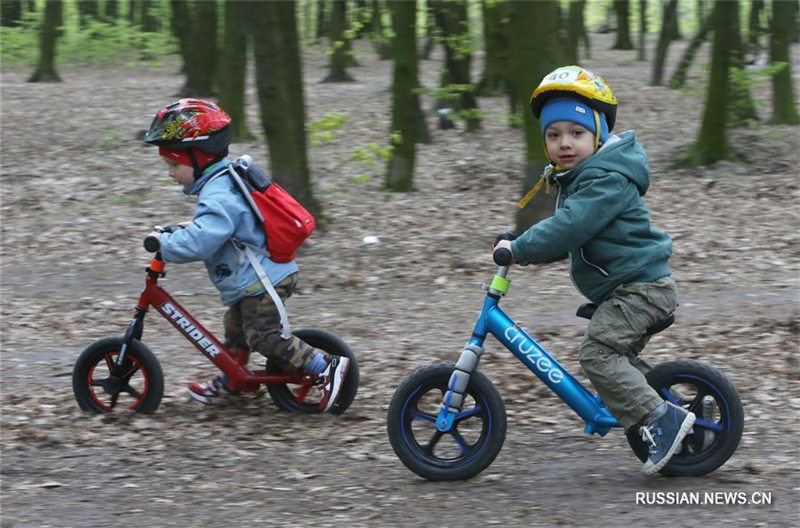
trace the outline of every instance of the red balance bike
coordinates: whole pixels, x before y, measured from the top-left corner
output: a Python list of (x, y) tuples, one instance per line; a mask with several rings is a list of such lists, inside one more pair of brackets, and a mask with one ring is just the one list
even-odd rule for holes
[[(164, 380), (162, 369), (154, 353), (141, 341), (145, 316), (151, 306), (169, 322), (228, 377), (228, 385), (234, 390), (254, 393), (264, 384), (271, 398), (280, 409), (293, 412), (318, 413), (322, 379), (309, 373), (289, 374), (267, 359), (265, 370), (250, 370), (247, 366), (248, 354), (244, 351), (232, 352), (204, 327), (164, 289), (158, 283), (159, 278), (164, 278), (166, 265), (159, 251), (159, 240), (150, 236), (145, 241), (145, 249), (155, 253), (146, 272), (145, 285), (135, 309), (135, 314), (124, 335), (103, 338), (94, 342), (79, 355), (73, 370), (73, 388), (76, 399), (81, 409), (98, 413), (107, 413), (119, 410), (153, 413), (158, 407), (163, 396)], [(319, 329), (301, 329), (293, 333), (311, 346), (330, 354), (350, 358), (350, 366), (338, 399), (329, 412), (336, 414), (342, 414), (353, 401), (357, 392), (359, 373), (355, 356), (347, 344), (335, 334)], [(164, 232), (174, 229), (170, 226), (155, 229)]]

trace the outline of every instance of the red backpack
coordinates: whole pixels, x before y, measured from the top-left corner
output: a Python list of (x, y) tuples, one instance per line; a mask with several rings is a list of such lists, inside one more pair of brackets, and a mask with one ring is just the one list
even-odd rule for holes
[(269, 178), (262, 169), (253, 164), (251, 156), (243, 156), (232, 163), (229, 173), (258, 218), (262, 223), (265, 231), (267, 250), (271, 259), (276, 262), (283, 263), (293, 260), (297, 250), (315, 229), (315, 218), (285, 190)]

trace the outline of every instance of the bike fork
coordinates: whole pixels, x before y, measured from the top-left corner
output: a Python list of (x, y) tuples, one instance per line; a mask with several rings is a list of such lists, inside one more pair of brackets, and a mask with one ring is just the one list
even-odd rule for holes
[(442, 432), (447, 432), (452, 428), (455, 418), (462, 408), (464, 402), (464, 398), (471, 374), (476, 369), (484, 348), (476, 344), (468, 343), (464, 348), (461, 353), (448, 383), (448, 388), (443, 399), (436, 422), (437, 429)]
[(123, 342), (114, 366), (121, 367), (123, 364), (127, 349), (133, 339), (141, 340), (143, 330), (144, 318), (147, 310), (138, 306), (136, 308), (136, 312), (133, 319), (129, 325), (123, 338)]

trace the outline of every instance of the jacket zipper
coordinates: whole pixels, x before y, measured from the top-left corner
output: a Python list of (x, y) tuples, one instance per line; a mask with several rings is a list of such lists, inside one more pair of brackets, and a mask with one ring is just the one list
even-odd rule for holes
[(597, 270), (606, 277), (610, 275), (609, 274), (606, 270), (599, 266), (587, 260), (584, 254), (583, 249), (584, 248), (580, 248), (580, 251), (581, 259), (584, 263)]

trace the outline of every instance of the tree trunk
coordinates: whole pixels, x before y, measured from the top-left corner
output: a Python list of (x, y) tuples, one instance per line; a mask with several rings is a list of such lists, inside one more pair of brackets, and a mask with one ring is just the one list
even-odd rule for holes
[(436, 22), (442, 33), (445, 56), (445, 70), (442, 76), (442, 88), (457, 87), (450, 100), (440, 102), (438, 106), (447, 106), (456, 110), (463, 116), (467, 124), (467, 131), (474, 131), (480, 128), (481, 119), (479, 114), (477, 101), (470, 78), (471, 66), (471, 45), (469, 41), (469, 36), (466, 3), (461, 0), (436, 0), (430, 2), (433, 8)]
[(249, 23), (249, 19), (254, 7), (254, 2), (249, 0), (225, 0), (224, 44), (220, 66), (219, 85), (219, 104), (231, 117), (233, 121), (233, 139), (248, 140), (254, 137), (247, 129), (245, 115), (245, 84), (247, 68), (248, 42), (251, 36), (252, 29)]
[(732, 2), (735, 13), (729, 32), (729, 48), (732, 52), (730, 65), (732, 69), (729, 80), (729, 109), (728, 126), (748, 124), (752, 121), (757, 121), (758, 117), (755, 105), (750, 93), (750, 80), (746, 71), (744, 47), (741, 34), (741, 26), (739, 18), (739, 2)]
[(40, 31), (39, 40), (39, 60), (37, 68), (27, 82), (62, 82), (55, 69), (56, 41), (60, 33), (60, 26), (62, 23), (62, 4), (61, 0), (48, 0), (45, 6), (44, 17)]
[(139, 15), (138, 17), (140, 25), (142, 31), (147, 32), (158, 32), (158, 19), (152, 14), (151, 9), (152, 4), (151, 0), (140, 0), (138, 4), (139, 10)]
[(104, 6), (104, 16), (107, 21), (112, 24), (115, 24), (117, 19), (119, 15), (119, 4), (118, 0), (106, 0)]
[(759, 40), (762, 30), (760, 21), (761, 15), (765, 7), (764, 0), (751, 0), (748, 24), (748, 48), (751, 53), (757, 53), (760, 48)]
[(347, 39), (345, 38), (346, 24), (346, 2), (342, 0), (333, 0), (330, 26), (331, 38), (331, 45), (332, 51), (331, 56), (329, 73), (322, 82), (352, 82), (355, 80), (347, 73), (346, 69), (348, 62), (348, 53)]
[(510, 48), (508, 35), (510, 22), (508, 15), (510, 11), (508, 3), (487, 2), (487, 0), (482, 0), (483, 14), (483, 24), (485, 47), (484, 69), (482, 78), (477, 87), (477, 94), (486, 96), (497, 95), (508, 93), (510, 80), (509, 61)]
[(647, 24), (647, 0), (639, 0), (640, 14), (639, 43), (637, 55), (637, 61), (646, 61), (646, 36), (648, 27)]
[(678, 161), (679, 165), (703, 166), (711, 164), (722, 159), (735, 159), (734, 153), (728, 144), (725, 136), (729, 91), (729, 68), (731, 63), (730, 42), (730, 34), (737, 11), (736, 3), (725, 0), (716, 0), (711, 14), (713, 37), (710, 78), (701, 128), (696, 142), (682, 159)]
[(186, 78), (185, 84), (180, 91), (180, 95), (186, 97), (208, 97), (214, 94), (214, 85), (216, 69), (217, 45), (217, 0), (196, 0), (192, 5), (183, 0), (171, 0), (173, 30), (178, 38), (183, 59)]
[(564, 50), (566, 63), (577, 64), (579, 61), (578, 51), (580, 42), (583, 41), (588, 59), (588, 41), (586, 32), (584, 15), (586, 2), (583, 0), (571, 0), (568, 7), (566, 39)]
[(773, 113), (770, 122), (774, 124), (783, 124), (798, 125), (800, 121), (794, 96), (791, 72), (790, 47), (789, 43), (794, 22), (794, 16), (796, 12), (790, 2), (774, 1), (771, 27), (770, 48), (770, 57), (772, 65), (785, 64), (780, 70), (772, 75)]
[(691, 65), (698, 50), (706, 40), (710, 27), (710, 17), (707, 17), (702, 23), (697, 33), (693, 38), (686, 49), (676, 69), (670, 82), (670, 88), (675, 89), (680, 89), (684, 86), (688, 70)]
[(372, 39), (380, 60), (387, 60), (392, 58), (391, 49), (391, 39), (387, 31), (384, 27), (382, 19), (382, 11), (381, 3), (377, 0), (373, 0), (371, 4), (372, 14)]
[(316, 35), (316, 39), (320, 40), (328, 36), (329, 32), (329, 28), (327, 23), (326, 12), (326, 5), (330, 4), (325, 0), (317, 0), (317, 14)]
[(657, 86), (662, 84), (663, 72), (669, 45), (673, 31), (673, 27), (677, 22), (677, 0), (670, 0), (663, 8), (662, 26), (658, 42), (651, 81), (651, 85)]
[(98, 0), (80, 0), (77, 5), (79, 16), (79, 24), (82, 29), (86, 28), (90, 22), (97, 20), (99, 13), (99, 4)]
[(302, 68), (295, 14), (295, 2), (274, 1), (255, 1), (252, 11), (252, 19), (256, 21), (258, 30), (253, 32), (256, 79), (262, 124), (267, 140), (272, 177), (315, 215), (319, 215), (320, 209), (313, 196), (308, 165)]
[(0, 24), (4, 27), (14, 27), (18, 26), (22, 19), (22, 0), (3, 0), (0, 4)]
[(619, 50), (630, 50), (634, 48), (630, 35), (629, 12), (629, 0), (614, 0), (614, 8), (616, 13), (617, 25), (617, 37), (612, 49)]
[[(525, 156), (522, 174), (522, 190), (520, 197), (533, 187), (548, 163), (543, 150), (543, 137), (541, 133), (539, 121), (533, 117), (529, 104), (530, 95), (546, 74), (561, 64), (560, 48), (556, 25), (557, 1), (543, 1), (539, 2), (514, 2), (511, 20), (512, 66), (517, 75), (514, 76), (517, 106), (522, 108), (522, 115), (524, 124)], [(517, 211), (515, 220), (517, 233), (521, 233), (532, 225), (553, 214), (556, 194), (552, 191), (549, 195), (543, 190), (523, 209)], [(542, 53), (546, 49), (551, 53)]]
[(392, 90), (392, 115), (391, 134), (392, 156), (388, 162), (385, 188), (390, 191), (404, 192), (413, 190), (416, 144), (421, 133), (427, 134), (424, 118), (420, 108), (419, 98), (415, 90), (419, 85), (417, 77), (416, 20), (416, 3), (403, 0), (390, 0), (388, 4), (392, 13), (394, 36), (394, 66)]

